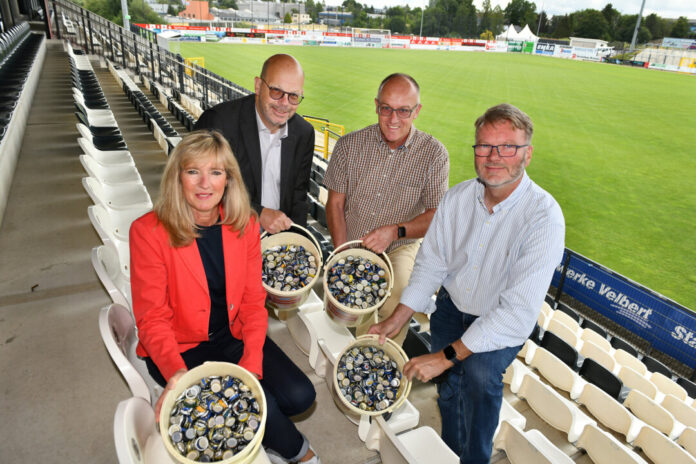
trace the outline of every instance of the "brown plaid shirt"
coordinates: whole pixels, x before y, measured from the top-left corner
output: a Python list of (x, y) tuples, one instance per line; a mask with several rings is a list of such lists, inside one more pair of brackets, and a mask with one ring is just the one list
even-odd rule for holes
[[(406, 222), (430, 208), (436, 208), (448, 187), (449, 157), (445, 146), (432, 136), (413, 127), (404, 145), (392, 151), (382, 137), (378, 123), (348, 134), (339, 139), (334, 148), (324, 180), (326, 188), (346, 195), (345, 214), (348, 240), (355, 240), (381, 226)], [(416, 239), (402, 239), (392, 243), (386, 251), (391, 251), (396, 247), (414, 242)]]

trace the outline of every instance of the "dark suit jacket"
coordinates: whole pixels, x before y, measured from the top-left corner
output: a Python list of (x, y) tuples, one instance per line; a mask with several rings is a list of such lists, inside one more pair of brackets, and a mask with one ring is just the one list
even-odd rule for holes
[[(262, 176), (262, 164), (257, 122), (255, 114), (255, 93), (240, 99), (219, 104), (205, 111), (195, 124), (194, 129), (217, 129), (226, 137), (240, 166), (242, 176), (250, 196), (252, 207), (260, 214), (261, 210)], [(296, 114), (288, 122), (288, 135), (281, 143), (280, 209), (294, 222), (303, 226), (306, 225), (308, 208), (307, 197), (315, 139), (314, 128), (300, 116)]]

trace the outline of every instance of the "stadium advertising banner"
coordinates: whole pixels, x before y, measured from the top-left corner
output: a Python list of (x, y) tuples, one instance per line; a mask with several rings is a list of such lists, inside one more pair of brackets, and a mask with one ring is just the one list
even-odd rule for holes
[[(563, 293), (567, 294), (614, 321), (649, 342), (652, 346), (691, 367), (696, 367), (696, 315), (666, 298), (662, 297), (594, 262), (572, 252), (562, 288)], [(558, 288), (563, 268), (563, 264), (558, 264), (551, 283)], [(565, 263), (568, 252), (566, 249), (562, 263)]]
[(523, 52), (526, 53), (532, 54), (534, 50), (535, 42), (529, 41), (525, 41), (524, 43)]
[(662, 47), (669, 48), (675, 48), (689, 50), (696, 50), (696, 40), (692, 39), (668, 38), (663, 38)]
[(507, 48), (508, 52), (517, 52), (521, 53), (523, 50), (523, 45), (524, 45), (522, 41), (508, 41), (507, 44)]
[(551, 56), (554, 55), (556, 46), (554, 45), (556, 44), (546, 43), (537, 43), (535, 53), (538, 54)]

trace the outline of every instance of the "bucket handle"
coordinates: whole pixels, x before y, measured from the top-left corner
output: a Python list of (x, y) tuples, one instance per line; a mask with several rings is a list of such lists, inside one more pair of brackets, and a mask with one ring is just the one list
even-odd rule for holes
[[(296, 228), (304, 232), (307, 236), (314, 244), (319, 254), (320, 262), (323, 263), (323, 255), (322, 250), (319, 243), (311, 232), (307, 229), (293, 222), (290, 226), (290, 228)], [(265, 230), (260, 236), (261, 240), (267, 236), (274, 235)]]
[[(369, 250), (369, 248), (365, 247), (362, 240), (354, 240), (345, 242), (337, 247), (334, 248), (333, 252), (330, 253), (326, 260), (326, 264), (328, 264), (336, 253), (342, 251), (350, 246), (360, 244), (364, 248)], [(383, 259), (387, 265), (391, 277), (389, 280), (389, 284), (388, 293), (389, 295), (393, 287), (394, 277), (394, 272), (393, 267), (389, 258), (386, 252), (380, 253), (374, 253), (383, 258)], [(328, 266), (325, 266), (325, 276), (328, 276)]]

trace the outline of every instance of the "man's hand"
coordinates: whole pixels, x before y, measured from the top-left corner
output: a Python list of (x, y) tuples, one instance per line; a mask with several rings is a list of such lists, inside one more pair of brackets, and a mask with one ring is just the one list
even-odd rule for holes
[(361, 238), (365, 247), (379, 254), (384, 252), (392, 242), (398, 238), (398, 226), (394, 224), (395, 225), (386, 225), (373, 230)]
[(405, 364), (403, 373), (408, 379), (412, 379), (414, 377), (424, 382), (426, 382), (439, 375), (454, 365), (452, 361), (447, 360), (443, 352), (441, 350), (440, 352), (432, 353), (413, 358)]
[(158, 400), (155, 406), (155, 418), (158, 424), (159, 423), (160, 411), (163, 404), (165, 398), (170, 391), (173, 391), (178, 381), (187, 371), (186, 369), (178, 369), (170, 378), (166, 385), (164, 390)]
[(412, 309), (405, 305), (399, 304), (390, 317), (379, 323), (372, 325), (367, 332), (369, 334), (375, 334), (379, 335), (379, 343), (383, 345), (387, 337), (392, 338), (398, 334), (401, 329), (411, 318), (414, 313)]
[(259, 218), (260, 224), (263, 229), (271, 234), (274, 234), (289, 229), (292, 223), (292, 221), (281, 211), (268, 208), (263, 208)]

